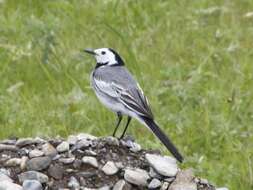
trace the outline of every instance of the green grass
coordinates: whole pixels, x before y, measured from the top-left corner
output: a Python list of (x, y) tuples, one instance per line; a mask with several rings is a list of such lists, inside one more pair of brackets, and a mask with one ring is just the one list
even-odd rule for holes
[[(85, 48), (111, 47), (120, 52), (129, 69), (140, 83), (151, 104), (157, 121), (187, 158), (184, 167), (193, 167), (196, 174), (208, 179), (218, 186), (226, 186), (233, 190), (248, 190), (253, 189), (253, 53), (253, 18), (245, 18), (245, 14), (253, 9), (253, 0), (213, 0), (125, 1), (121, 0), (91, 1), (64, 1), (0, 0), (0, 139), (12, 136), (66, 136), (73, 133), (84, 132), (100, 135), (111, 135), (115, 123), (113, 114), (99, 103), (89, 85), (89, 75), (95, 63), (93, 59), (80, 51)], [(167, 153), (164, 148), (145, 127), (134, 121), (131, 125), (129, 132), (146, 148), (158, 148)]]

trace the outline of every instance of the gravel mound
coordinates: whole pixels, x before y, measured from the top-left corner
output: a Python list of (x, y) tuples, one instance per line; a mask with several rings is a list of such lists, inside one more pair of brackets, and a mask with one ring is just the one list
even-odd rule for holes
[(0, 190), (43, 190), (41, 189), (64, 190), (96, 190), (140, 190), (144, 189), (175, 190), (215, 190), (215, 187), (206, 180), (195, 177), (190, 169), (186, 170), (180, 170), (175, 159), (171, 157), (161, 155), (157, 150), (143, 150), (132, 138), (127, 137), (120, 141), (113, 137), (104, 137), (100, 138), (87, 134), (70, 135), (67, 139), (51, 139), (31, 138), (11, 139), (0, 141)]

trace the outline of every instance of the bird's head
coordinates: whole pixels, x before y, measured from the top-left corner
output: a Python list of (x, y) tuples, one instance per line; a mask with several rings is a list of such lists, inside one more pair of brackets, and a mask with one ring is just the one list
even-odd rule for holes
[(120, 65), (124, 65), (124, 62), (117, 52), (110, 48), (101, 48), (97, 49), (86, 49), (84, 50), (85, 52), (90, 54), (94, 56), (95, 58), (97, 63), (97, 67), (105, 65), (115, 66)]

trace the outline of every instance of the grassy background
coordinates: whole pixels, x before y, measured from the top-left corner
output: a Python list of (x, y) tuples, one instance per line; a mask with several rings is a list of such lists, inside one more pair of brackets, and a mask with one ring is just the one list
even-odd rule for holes
[[(153, 111), (159, 124), (171, 137), (186, 158), (185, 167), (193, 167), (197, 175), (207, 178), (217, 186), (226, 186), (233, 190), (248, 190), (253, 189), (253, 65), (253, 17), (245, 17), (246, 12), (253, 11), (253, 0), (208, 0), (128, 1), (119, 0), (93, 1), (68, 1), (58, 0), (38, 1), (26, 0), (22, 1), (0, 0), (0, 139), (12, 136), (65, 136), (79, 132), (85, 132), (97, 135), (111, 135), (115, 123), (113, 114), (100, 105), (89, 85), (89, 75), (95, 63), (93, 59), (80, 51), (87, 47), (111, 47), (119, 51), (126, 62), (129, 69), (140, 83), (152, 106)], [(159, 148), (166, 151), (147, 129), (134, 120), (129, 131), (146, 148)]]

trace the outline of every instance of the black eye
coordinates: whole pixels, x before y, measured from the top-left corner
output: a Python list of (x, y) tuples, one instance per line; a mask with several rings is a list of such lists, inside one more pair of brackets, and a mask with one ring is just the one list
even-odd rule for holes
[(107, 53), (104, 51), (101, 52), (102, 56), (103, 55)]

